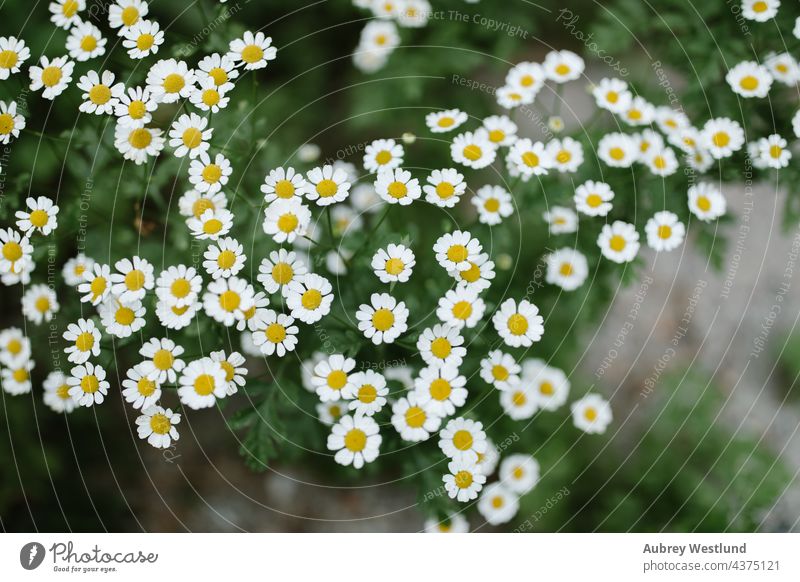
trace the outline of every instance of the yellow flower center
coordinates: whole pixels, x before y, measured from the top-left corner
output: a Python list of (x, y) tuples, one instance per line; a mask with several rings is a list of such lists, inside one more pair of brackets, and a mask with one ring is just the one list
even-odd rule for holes
[(613, 147), (609, 150), (609, 154), (612, 159), (619, 161), (625, 158), (625, 153), (623, 149), (619, 147)]
[(771, 158), (777, 159), (781, 157), (783, 150), (780, 146), (776, 145), (772, 145), (769, 150)]
[(460, 470), (455, 476), (454, 480), (457, 487), (463, 489), (469, 488), (473, 482), (473, 477), (471, 472), (464, 470)]
[(574, 271), (572, 264), (568, 262), (565, 262), (560, 265), (559, 272), (563, 277), (568, 277), (572, 275)]
[(366, 447), (367, 437), (365, 432), (354, 427), (353, 429), (349, 430), (344, 439), (345, 447), (352, 452), (360, 452)]
[(284, 326), (280, 324), (276, 323), (272, 323), (266, 328), (265, 333), (266, 337), (271, 343), (276, 344), (281, 343), (286, 337), (286, 331)]
[(517, 336), (525, 334), (527, 332), (529, 325), (527, 318), (517, 312), (508, 318), (507, 325), (509, 330), (512, 334)]
[(328, 374), (327, 379), (327, 383), (330, 388), (334, 390), (341, 390), (346, 384), (348, 379), (347, 375), (344, 371), (340, 370), (333, 370)]
[(586, 201), (587, 205), (593, 208), (599, 207), (603, 202), (603, 200), (601, 196), (595, 193), (591, 193), (586, 197)]
[(62, 384), (57, 388), (55, 392), (60, 399), (65, 400), (72, 398), (69, 394), (69, 390), (70, 388), (68, 384)]
[(507, 380), (510, 375), (508, 369), (504, 366), (497, 364), (492, 367), (492, 375), (496, 381), (503, 381)]
[(241, 53), (241, 57), (243, 61), (249, 64), (254, 64), (262, 59), (264, 55), (264, 51), (260, 47), (256, 45), (247, 45), (242, 49)]
[(387, 189), (389, 195), (393, 198), (398, 199), (402, 199), (407, 195), (408, 191), (407, 187), (403, 182), (395, 181), (390, 183)]
[(89, 332), (83, 332), (78, 335), (75, 341), (75, 345), (78, 350), (82, 352), (87, 352), (91, 350), (94, 345), (95, 339), (93, 334)]
[(211, 107), (215, 106), (219, 103), (221, 98), (219, 92), (214, 89), (205, 89), (201, 95), (202, 101), (206, 106)]
[(79, 5), (77, 0), (66, 0), (62, 5), (62, 13), (65, 17), (70, 18), (74, 16), (78, 12)]
[(555, 391), (553, 384), (547, 381), (540, 382), (539, 390), (541, 394), (548, 396), (552, 396)]
[(47, 296), (40, 296), (35, 302), (35, 309), (41, 313), (46, 313), (50, 308), (50, 302)]
[(85, 52), (91, 53), (93, 51), (97, 48), (97, 39), (91, 35), (87, 35), (81, 40), (80, 44), (80, 48)]
[(499, 210), (500, 206), (500, 201), (496, 198), (488, 198), (484, 203), (484, 209), (489, 212), (495, 213)]
[(28, 371), (24, 368), (19, 368), (13, 372), (13, 378), (16, 382), (21, 383), (25, 382), (29, 379), (29, 375)]
[(13, 263), (17, 261), (23, 257), (23, 251), (21, 245), (13, 241), (9, 241), (3, 245), (3, 257), (7, 260)]
[(659, 238), (664, 239), (669, 239), (672, 234), (672, 228), (668, 225), (662, 225), (658, 227), (658, 234)]
[(308, 310), (312, 310), (316, 309), (321, 305), (322, 299), (322, 295), (320, 291), (316, 289), (309, 289), (303, 293), (301, 297), (301, 303), (304, 308)]
[(556, 74), (561, 75), (559, 76), (564, 76), (570, 73), (571, 69), (568, 65), (562, 63), (558, 65), (557, 65), (555, 69)]
[(126, 274), (124, 282), (128, 290), (135, 291), (142, 289), (145, 283), (145, 275), (142, 271), (137, 269), (133, 269)]
[(2, 50), (0, 53), (0, 68), (6, 69), (10, 69), (17, 65), (18, 59), (18, 55), (15, 51), (11, 50)]
[(374, 386), (369, 384), (365, 384), (360, 387), (358, 393), (358, 400), (362, 403), (367, 404), (371, 403), (375, 401), (377, 397), (377, 390)]
[(219, 255), (217, 261), (219, 267), (223, 269), (229, 269), (233, 267), (237, 259), (237, 255), (232, 251), (228, 250), (223, 250)]
[(713, 135), (712, 141), (715, 146), (720, 147), (724, 147), (728, 145), (730, 141), (730, 137), (729, 134), (723, 131), (719, 131)]
[(277, 223), (278, 228), (283, 232), (288, 234), (294, 231), (298, 227), (299, 221), (298, 217), (292, 213), (286, 213), (288, 214), (281, 215), (278, 220)]
[(171, 429), (171, 424), (168, 418), (164, 414), (158, 413), (152, 416), (150, 420), (150, 426), (153, 432), (160, 435), (164, 435), (169, 433)]
[(47, 212), (40, 209), (38, 209), (31, 212), (29, 216), (29, 220), (33, 226), (40, 229), (44, 227), (47, 223), (49, 218)]
[(118, 308), (115, 314), (115, 319), (118, 324), (125, 326), (130, 326), (133, 322), (135, 318), (135, 313), (132, 309), (123, 306)]
[(450, 246), (447, 252), (447, 256), (449, 260), (455, 263), (460, 263), (466, 260), (468, 256), (468, 249), (464, 245), (458, 244)]
[(13, 355), (16, 355), (20, 353), (22, 349), (22, 342), (16, 339), (11, 339), (6, 346), (6, 350)]
[(455, 191), (455, 187), (451, 183), (447, 182), (441, 182), (436, 185), (436, 192), (439, 197), (444, 200), (449, 198), (454, 195)]
[(137, 149), (144, 149), (148, 147), (152, 140), (152, 136), (149, 130), (144, 128), (140, 128), (132, 131), (129, 135), (128, 141), (131, 146)]
[(167, 93), (172, 93), (170, 94), (178, 93), (184, 88), (185, 84), (185, 80), (183, 76), (179, 74), (175, 73), (171, 73), (166, 76), (163, 82), (163, 87)]
[(512, 397), (512, 401), (515, 406), (520, 407), (525, 405), (527, 401), (527, 397), (524, 392), (516, 391)]
[(15, 121), (13, 116), (8, 113), (0, 114), (0, 135), (6, 135), (10, 134), (13, 130), (15, 126)]
[(470, 449), (473, 445), (473, 438), (472, 434), (468, 431), (462, 429), (455, 432), (453, 436), (453, 444), (455, 448), (461, 451), (465, 451)]
[(740, 87), (747, 91), (752, 91), (758, 88), (759, 82), (757, 78), (751, 75), (743, 77), (740, 81)]
[(226, 360), (222, 360), (224, 361), (219, 362), (225, 373), (225, 378), (226, 382), (231, 382), (235, 375), (235, 369), (231, 363)]
[(405, 420), (407, 425), (412, 428), (419, 428), (423, 426), (427, 419), (427, 415), (423, 409), (416, 406), (411, 406), (405, 413)]
[(472, 312), (472, 305), (466, 300), (455, 303), (452, 309), (452, 313), (455, 318), (462, 320), (467, 320), (471, 316)]
[(447, 338), (442, 337), (438, 337), (431, 342), (431, 351), (435, 357), (441, 359), (445, 359), (451, 354), (452, 350), (452, 346), (450, 342)]
[(139, 394), (145, 397), (149, 397), (155, 392), (156, 388), (156, 383), (153, 381), (145, 377), (138, 379), (137, 386), (137, 390)]
[(227, 312), (231, 312), (237, 309), (240, 305), (241, 299), (238, 293), (231, 290), (229, 290), (224, 292), (220, 295), (219, 302), (220, 307)]
[(395, 317), (391, 310), (383, 308), (376, 310), (372, 317), (372, 325), (379, 331), (385, 332), (393, 326), (395, 322)]
[(337, 183), (330, 179), (323, 179), (316, 185), (316, 190), (320, 197), (327, 198), (333, 196), (337, 193), (338, 189)]
[(280, 285), (285, 285), (291, 281), (294, 274), (291, 265), (285, 262), (279, 262), (274, 265), (271, 274), (274, 281)]
[(147, 51), (151, 49), (155, 42), (155, 37), (148, 33), (144, 33), (139, 35), (136, 42), (136, 47), (141, 51)]
[(616, 104), (619, 98), (619, 94), (615, 91), (608, 91), (606, 95), (606, 99), (609, 103)]
[(185, 298), (189, 294), (191, 290), (191, 286), (188, 280), (182, 278), (177, 279), (171, 284), (170, 291), (173, 296), (177, 298)]
[(462, 152), (465, 158), (471, 161), (476, 161), (481, 158), (483, 154), (481, 149), (478, 145), (474, 144), (470, 144), (465, 146)]
[(80, 386), (83, 392), (87, 393), (92, 394), (98, 391), (100, 386), (98, 378), (94, 375), (86, 375), (81, 379)]
[(375, 161), (380, 165), (384, 165), (388, 163), (392, 160), (392, 154), (387, 150), (382, 150), (375, 155)]
[(131, 119), (137, 120), (143, 118), (146, 113), (146, 106), (144, 102), (140, 100), (132, 100), (128, 107), (128, 114)]
[(403, 261), (397, 258), (391, 258), (386, 261), (385, 266), (385, 271), (389, 274), (395, 276), (399, 275), (404, 269), (405, 265)]
[(493, 497), (491, 502), (493, 508), (498, 509), (502, 508), (504, 504), (504, 502), (503, 498), (499, 496), (494, 496), (496, 497)]
[(42, 71), (41, 78), (43, 84), (47, 87), (52, 87), (57, 85), (60, 81), (62, 77), (62, 72), (60, 68), (55, 66), (48, 66)]
[(221, 231), (223, 226), (222, 222), (218, 219), (212, 218), (203, 223), (203, 230), (205, 234), (214, 235)]
[(437, 125), (442, 128), (446, 128), (450, 127), (454, 125), (455, 121), (452, 117), (447, 116), (443, 116), (445, 117), (442, 117), (438, 120)]
[(711, 206), (711, 203), (709, 198), (705, 196), (699, 196), (696, 200), (697, 207), (701, 210), (706, 212), (710, 210)]
[(182, 137), (182, 141), (185, 146), (190, 149), (193, 149), (199, 146), (202, 142), (202, 132), (197, 128), (193, 127), (189, 127), (183, 132)]
[(219, 67), (215, 67), (210, 70), (208, 74), (213, 79), (215, 84), (218, 86), (225, 84), (228, 80), (228, 74), (223, 68)]
[(450, 395), (452, 391), (452, 388), (450, 384), (446, 379), (438, 378), (431, 382), (429, 389), (430, 394), (433, 399), (439, 401), (445, 401)]
[(620, 235), (613, 235), (609, 241), (609, 245), (611, 249), (617, 252), (621, 252), (626, 246), (626, 241), (624, 237)]
[(196, 393), (201, 396), (207, 396), (213, 393), (215, 389), (215, 382), (214, 377), (208, 374), (202, 374), (197, 376), (194, 382), (194, 388)]
[(499, 129), (489, 131), (489, 138), (493, 143), (497, 143), (502, 142), (505, 138), (505, 132)]
[(481, 273), (480, 269), (477, 264), (470, 262), (470, 266), (469, 269), (459, 272), (461, 279), (470, 283), (474, 283), (476, 281), (480, 278)]
[[(275, 185), (275, 193), (278, 198), (284, 199), (288, 199), (295, 195), (295, 187), (291, 181), (285, 179), (278, 181)], [(319, 192), (319, 185), (318, 190)]]
[(525, 152), (522, 156), (522, 160), (525, 165), (532, 168), (539, 166), (540, 160), (538, 156), (533, 152)]
[(122, 22), (124, 26), (129, 27), (136, 23), (139, 18), (139, 12), (136, 8), (132, 6), (128, 6), (122, 10), (121, 17)]
[(154, 355), (153, 359), (153, 363), (156, 368), (161, 371), (166, 371), (172, 368), (174, 361), (174, 356), (169, 350), (165, 349), (159, 349)]
[(597, 418), (598, 414), (596, 409), (592, 407), (588, 407), (584, 412), (584, 416), (588, 421), (592, 422)]
[(107, 285), (107, 280), (103, 277), (97, 277), (92, 280), (90, 285), (90, 289), (93, 295), (93, 298), (96, 298), (101, 295), (105, 292)]

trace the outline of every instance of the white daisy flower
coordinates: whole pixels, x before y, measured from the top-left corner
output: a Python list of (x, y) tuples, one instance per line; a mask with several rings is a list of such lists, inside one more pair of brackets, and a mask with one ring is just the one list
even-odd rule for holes
[(559, 51), (552, 51), (547, 54), (542, 65), (546, 78), (557, 83), (565, 83), (580, 78), (585, 66), (583, 59), (573, 52), (565, 50)]
[(282, 295), (286, 293), (288, 284), (306, 274), (308, 270), (305, 264), (298, 256), (295, 252), (282, 249), (276, 251), (272, 251), (268, 258), (263, 259), (259, 267), (259, 274), (256, 279), (264, 286), (266, 292), (272, 294), (281, 291)]
[(678, 247), (683, 241), (685, 234), (685, 227), (679, 220), (677, 215), (668, 211), (661, 211), (656, 213), (653, 217), (649, 219), (645, 226), (645, 231), (647, 238), (648, 245), (656, 251), (671, 251)]
[(576, 213), (569, 208), (558, 206), (552, 206), (549, 210), (542, 214), (549, 227), (550, 234), (556, 235), (561, 234), (568, 234), (576, 232), (578, 228), (578, 218)]
[(588, 216), (605, 216), (610, 212), (613, 207), (611, 201), (614, 197), (614, 193), (609, 185), (603, 182), (596, 182), (591, 180), (584, 183), (576, 189), (574, 197), (575, 204), (578, 211)]
[(9, 37), (0, 37), (0, 80), (4, 80), (8, 79), (10, 75), (19, 72), (21, 67), (30, 56), (30, 51), (23, 40), (10, 35)]
[(124, 29), (122, 46), (128, 50), (128, 56), (132, 59), (136, 60), (143, 59), (152, 54), (156, 54), (164, 41), (164, 32), (160, 30), (159, 24), (156, 21), (142, 20), (137, 21), (134, 25)]
[(12, 327), (0, 331), (0, 364), (10, 367), (16, 362), (28, 360), (31, 354), (30, 345), (30, 341), (19, 328)]
[(115, 129), (115, 146), (125, 159), (133, 161), (137, 166), (147, 162), (149, 157), (157, 157), (163, 149), (165, 144), (165, 140), (160, 129), (155, 128), (137, 127), (139, 128), (126, 127), (118, 123)]
[(139, 87), (133, 87), (124, 92), (119, 95), (118, 101), (114, 108), (114, 114), (118, 119), (118, 125), (122, 127), (134, 129), (143, 127), (152, 120), (152, 114), (157, 108), (158, 104), (157, 100), (152, 97), (148, 89)]
[(529, 91), (522, 91), (518, 88), (506, 85), (497, 89), (495, 96), (498, 104), (505, 109), (512, 109), (519, 106), (533, 103), (536, 93)]
[(440, 521), (432, 518), (425, 521), (424, 527), (425, 533), (469, 533), (469, 524), (466, 518), (457, 513), (450, 513), (445, 521)]
[(764, 63), (773, 79), (790, 87), (795, 85), (800, 79), (800, 66), (797, 61), (791, 54), (785, 52), (779, 54), (771, 53), (766, 56)]
[(24, 117), (17, 113), (17, 105), (15, 101), (8, 103), (0, 100), (0, 144), (8, 144), (12, 138), (17, 138), (26, 125)]
[(231, 165), (228, 159), (221, 154), (216, 154), (214, 161), (204, 152), (191, 161), (189, 169), (189, 180), (192, 184), (194, 189), (199, 192), (207, 192), (212, 194), (220, 191), (223, 186), (227, 184), (232, 171)]
[(238, 352), (231, 352), (230, 355), (226, 355), (224, 350), (211, 352), (209, 355), (212, 360), (220, 364), (225, 372), (225, 380), (227, 384), (227, 395), (232, 395), (237, 393), (239, 387), (244, 387), (246, 382), (245, 378), (248, 371), (243, 365), (246, 359)]
[(744, 61), (739, 63), (729, 70), (725, 78), (734, 93), (746, 98), (750, 98), (754, 97), (761, 98), (766, 97), (769, 92), (773, 80), (769, 71), (765, 66), (753, 61)]
[(298, 342), (296, 335), (300, 332), (298, 326), (294, 325), (295, 321), (293, 317), (268, 309), (259, 309), (249, 324), (252, 333), (253, 343), (263, 355), (277, 355), (277, 357), (283, 357), (289, 352), (294, 350)]
[(504, 391), (517, 384), (520, 380), (519, 376), (521, 369), (512, 356), (499, 350), (493, 350), (488, 353), (487, 357), (482, 359), (480, 363), (481, 367), (480, 374), (482, 379), (500, 391)]
[(32, 386), (30, 372), (34, 367), (34, 362), (29, 360), (19, 360), (12, 363), (13, 367), (3, 368), (0, 372), (0, 381), (5, 392), (11, 395), (19, 395), (31, 392)]
[(448, 271), (460, 271), (470, 269), (482, 251), (482, 244), (467, 231), (455, 231), (451, 233), (446, 233), (439, 237), (434, 245), (433, 249), (436, 254), (436, 259), (443, 268)]
[(201, 303), (196, 300), (191, 303), (188, 303), (182, 306), (172, 305), (165, 301), (159, 300), (156, 305), (156, 314), (162, 326), (168, 329), (180, 330), (188, 326), (194, 320), (195, 316), (201, 307)]
[(317, 416), (321, 423), (327, 426), (331, 426), (339, 420), (344, 415), (347, 410), (343, 403), (336, 401), (338, 402), (321, 402), (316, 404), (316, 408)]
[(422, 358), (431, 367), (443, 366), (449, 366), (456, 368), (460, 366), (466, 354), (464, 338), (460, 335), (459, 330), (446, 325), (437, 324), (430, 328), (423, 330), (417, 341), (416, 346)]
[(202, 240), (206, 239), (215, 241), (229, 233), (233, 225), (233, 214), (225, 208), (216, 208), (212, 209), (207, 209), (198, 217), (193, 216), (187, 219), (187, 224), (193, 237)]
[(672, 136), (674, 133), (693, 127), (689, 118), (682, 110), (676, 110), (669, 106), (660, 106), (655, 108), (655, 121), (659, 129), (667, 136)]
[(511, 145), (516, 141), (518, 128), (516, 124), (507, 116), (503, 115), (494, 115), (483, 119), (482, 126), (488, 134), (489, 140), (498, 147), (504, 146), (506, 147)]
[(510, 148), (507, 155), (507, 159), (508, 163), (513, 165), (520, 173), (524, 177), (538, 176), (547, 174), (553, 163), (545, 145), (540, 142), (534, 142), (527, 138), (523, 138), (516, 141)]
[(67, 39), (66, 46), (69, 56), (79, 62), (83, 62), (101, 55), (105, 53), (106, 40), (99, 29), (90, 23), (86, 22), (79, 22), (73, 26)]
[(145, 323), (144, 316), (146, 312), (145, 308), (139, 300), (131, 301), (124, 303), (120, 302), (118, 298), (112, 295), (97, 307), (103, 325), (107, 333), (119, 338), (125, 338), (130, 336), (144, 327)]
[(588, 276), (588, 264), (585, 256), (581, 252), (568, 247), (556, 250), (547, 256), (547, 263), (546, 282), (560, 287), (566, 291), (572, 291), (582, 286)]
[(377, 21), (373, 20), (368, 22), (361, 31), (359, 43), (359, 47), (365, 52), (379, 56), (388, 56), (400, 43), (400, 37), (394, 23), (389, 21)]
[(26, 319), (38, 325), (42, 323), (51, 321), (60, 308), (55, 291), (45, 284), (37, 284), (27, 288), (23, 294), (21, 303), (22, 307), (22, 313)]
[(227, 394), (226, 373), (221, 364), (208, 357), (204, 357), (189, 363), (184, 369), (179, 381), (178, 395), (182, 404), (194, 410), (213, 407), (218, 399), (224, 398)]
[(123, 390), (122, 394), (125, 401), (131, 404), (134, 409), (146, 409), (158, 403), (162, 393), (160, 385), (155, 379), (150, 378), (146, 372), (142, 363), (129, 368), (126, 374), (126, 379), (122, 381)]
[(95, 404), (102, 404), (108, 392), (110, 385), (106, 378), (106, 372), (101, 366), (86, 362), (87, 363), (73, 367), (67, 380), (69, 387), (69, 394), (78, 406), (89, 407)]
[(370, 303), (360, 305), (356, 314), (359, 329), (363, 332), (366, 338), (371, 340), (373, 344), (392, 343), (407, 330), (407, 321), (409, 313), (404, 302), (398, 300), (386, 293), (373, 293), (370, 297)]
[(236, 322), (236, 329), (239, 331), (244, 331), (248, 329), (251, 321), (253, 321), (258, 311), (268, 307), (270, 303), (268, 296), (263, 291), (255, 291), (255, 289), (251, 287), (254, 291), (253, 300), (251, 306), (243, 312), (244, 317)]
[(118, 260), (114, 265), (117, 272), (110, 275), (111, 293), (124, 303), (143, 299), (147, 291), (153, 289), (155, 283), (153, 266), (145, 259), (135, 256), (131, 259)]
[(700, 131), (692, 127), (688, 127), (674, 132), (669, 138), (669, 142), (679, 148), (685, 153), (690, 154), (696, 151), (700, 148), (701, 139), (701, 135)]
[(56, 0), (49, 3), (49, 10), (51, 14), (50, 20), (58, 27), (64, 29), (68, 29), (81, 22), (81, 17), (79, 13), (86, 8), (86, 4), (85, 0)]
[[(345, 236), (350, 231), (358, 231), (361, 227), (363, 222), (361, 217), (350, 205), (341, 204), (333, 207), (331, 211), (332, 227), (335, 236)], [(331, 251), (334, 255), (338, 256), (347, 252), (344, 248), (339, 251)]]
[(50, 372), (43, 383), (44, 392), (43, 395), (43, 401), (50, 409), (57, 413), (69, 413), (73, 411), (75, 407), (75, 402), (69, 394), (69, 385), (67, 384), (66, 377), (61, 371), (57, 370)]
[(30, 237), (34, 232), (38, 232), (44, 235), (48, 235), (57, 228), (57, 214), (60, 208), (52, 203), (54, 202), (47, 197), (41, 196), (35, 199), (30, 197), (26, 199), (27, 210), (16, 211), (15, 215), (17, 219), (17, 227), (24, 233), (26, 237)]
[(202, 81), (208, 78), (213, 79), (217, 88), (222, 92), (226, 92), (233, 88), (234, 85), (233, 80), (239, 77), (239, 72), (236, 68), (235, 63), (229, 56), (214, 53), (203, 58), (198, 64), (195, 72), (198, 79)]
[(352, 465), (356, 469), (362, 468), (364, 464), (374, 461), (378, 457), (381, 438), (378, 425), (371, 417), (363, 416), (353, 416), (345, 415), (333, 427), (327, 441), (327, 448), (332, 451), (336, 451), (334, 459), (337, 463), (346, 466)]
[(780, 0), (742, 0), (741, 7), (743, 17), (758, 22), (765, 22), (775, 17), (780, 6)]
[(439, 434), (439, 446), (447, 457), (455, 461), (476, 463), (479, 455), (485, 453), (488, 447), (487, 439), (482, 423), (461, 417), (449, 420)]
[(326, 206), (344, 201), (347, 197), (351, 185), (347, 180), (347, 173), (341, 169), (336, 169), (331, 165), (327, 165), (312, 169), (306, 175), (308, 185), (305, 194), (308, 199), (316, 202), (318, 206)]
[(309, 186), (302, 174), (297, 172), (291, 167), (284, 168), (280, 167), (271, 171), (266, 176), (263, 184), (260, 189), (264, 196), (264, 200), (268, 205), (279, 199), (288, 200), (301, 197), (309, 193)]
[(633, 96), (630, 91), (627, 83), (617, 78), (603, 78), (592, 88), (592, 95), (594, 96), (597, 106), (617, 115), (622, 114), (629, 109), (632, 102)]
[(654, 175), (665, 177), (669, 176), (675, 173), (678, 168), (678, 162), (673, 150), (667, 147), (660, 149), (654, 149), (644, 156), (642, 161)]
[(244, 266), (246, 258), (243, 245), (236, 240), (230, 237), (226, 237), (218, 240), (215, 244), (211, 244), (204, 253), (204, 257), (203, 266), (207, 273), (214, 279), (227, 278), (238, 274)]
[(93, 113), (97, 115), (111, 115), (114, 111), (119, 102), (119, 98), (124, 94), (124, 85), (120, 83), (114, 83), (115, 77), (111, 71), (104, 71), (100, 74), (92, 70), (79, 79), (78, 88), (84, 92), (82, 96), (83, 101), (79, 107), (80, 112)]
[(359, 45), (353, 53), (353, 63), (356, 68), (363, 72), (368, 74), (376, 72), (385, 66), (388, 59), (389, 53), (384, 50), (378, 50)]
[(181, 372), (185, 366), (185, 362), (180, 357), (184, 352), (184, 348), (168, 338), (151, 338), (139, 349), (139, 354), (147, 359), (140, 364), (143, 372), (150, 378), (154, 380), (159, 384), (167, 383), (175, 383), (177, 374)]
[(609, 167), (628, 168), (638, 159), (639, 151), (636, 143), (632, 137), (626, 134), (620, 133), (609, 133), (602, 137), (598, 143), (597, 150), (598, 157)]
[(193, 267), (188, 267), (184, 265), (178, 265), (169, 267), (161, 272), (155, 283), (155, 291), (159, 300), (163, 301), (168, 305), (180, 308), (195, 303), (202, 287), (202, 279)]
[(519, 500), (518, 496), (501, 483), (493, 483), (484, 487), (477, 505), (478, 511), (490, 525), (500, 525), (508, 522), (513, 519), (519, 509)]
[(426, 115), (425, 120), (426, 124), (432, 133), (444, 133), (454, 130), (467, 121), (468, 117), (467, 114), (457, 109), (448, 110), (433, 112)]
[(579, 141), (566, 137), (562, 139), (554, 139), (547, 143), (547, 156), (550, 162), (550, 168), (554, 169), (562, 173), (572, 173), (576, 172), (583, 162), (584, 158), (583, 146)]
[(109, 266), (97, 263), (93, 263), (91, 267), (87, 267), (83, 274), (83, 281), (78, 286), (78, 292), (82, 294), (81, 302), (91, 302), (95, 307), (102, 302), (109, 296), (111, 288), (111, 275)]
[(478, 466), (475, 462), (471, 461), (452, 461), (448, 463), (448, 472), (443, 477), (444, 486), (450, 498), (455, 499), (460, 502), (467, 502), (476, 498), (486, 482), (486, 477), (480, 470)]
[(175, 148), (175, 156), (180, 158), (188, 155), (192, 159), (206, 152), (209, 147), (208, 141), (212, 138), (213, 132), (213, 128), (206, 129), (209, 120), (194, 113), (181, 115), (172, 125), (169, 132), (169, 146)]
[(325, 278), (317, 274), (307, 273), (289, 282), (284, 293), (286, 305), (290, 310), (293, 317), (307, 324), (313, 324), (329, 313), (334, 296), (330, 282)]
[(410, 172), (397, 167), (396, 169), (390, 169), (379, 172), (374, 182), (374, 186), (377, 193), (382, 199), (391, 204), (397, 204), (404, 206), (411, 204), (415, 200), (420, 198), (422, 191), (417, 178), (412, 178)]
[(533, 62), (520, 62), (509, 70), (505, 78), (505, 86), (529, 95), (534, 98), (544, 85), (546, 78), (546, 74), (544, 69), (540, 64)]
[(481, 128), (473, 132), (467, 132), (457, 135), (453, 140), (450, 147), (451, 158), (455, 162), (474, 169), (481, 169), (486, 167), (493, 163), (496, 158), (497, 152), (497, 146), (488, 138), (488, 133), (485, 129)]
[(404, 441), (413, 442), (420, 442), (428, 439), (430, 435), (438, 430), (442, 419), (429, 408), (421, 404), (416, 393), (412, 391), (395, 402), (392, 407), (392, 424)]
[(439, 320), (459, 330), (464, 327), (473, 328), (483, 316), (485, 309), (485, 304), (479, 296), (477, 290), (463, 286), (446, 291), (445, 296), (439, 299), (436, 315)]
[(641, 96), (635, 96), (632, 100), (629, 106), (621, 115), (622, 119), (631, 126), (646, 126), (652, 124), (655, 119), (656, 108)]
[(254, 304), (254, 290), (246, 280), (235, 277), (230, 277), (215, 280), (209, 283), (203, 296), (203, 304), (204, 310), (208, 316), (228, 327), (245, 318), (245, 311), (249, 310)]
[(415, 381), (415, 391), (418, 403), (434, 414), (444, 417), (454, 414), (456, 410), (465, 404), (468, 393), (465, 387), (466, 378), (460, 374), (456, 366), (452, 365), (432, 365), (420, 370), (419, 376)]
[(361, 183), (355, 185), (351, 190), (349, 199), (354, 209), (360, 213), (372, 214), (381, 209), (385, 203), (378, 195), (375, 189), (374, 184), (370, 183)]
[(212, 113), (216, 113), (228, 106), (230, 98), (226, 96), (226, 92), (218, 86), (213, 78), (207, 77), (208, 78), (198, 79), (198, 89), (191, 94), (190, 101), (194, 106), (203, 111), (209, 111)]
[(334, 354), (321, 360), (314, 366), (311, 381), (316, 393), (322, 402), (336, 401), (342, 398), (345, 390), (352, 391), (350, 376), (355, 366), (355, 360), (339, 354)]
[(52, 59), (42, 56), (39, 61), (39, 65), (31, 66), (29, 70), (29, 76), (31, 81), (30, 88), (33, 91), (43, 90), (42, 95), (44, 99), (53, 100), (65, 90), (72, 79), (72, 74), (74, 67), (74, 62), (70, 60), (65, 56)]
[(501, 223), (503, 219), (511, 215), (514, 209), (513, 203), (513, 199), (510, 193), (500, 186), (485, 185), (476, 191), (474, 196), (470, 200), (477, 210), (479, 221), (484, 224), (491, 225), (496, 225)]
[(765, 138), (760, 139), (757, 143), (759, 159), (767, 167), (776, 169), (780, 169), (788, 166), (793, 154), (788, 148), (788, 142), (778, 134), (773, 134)]
[(351, 374), (347, 385), (341, 394), (342, 398), (349, 401), (348, 407), (357, 416), (372, 416), (381, 410), (386, 403), (389, 392), (385, 378), (380, 374), (371, 370)]
[(181, 215), (189, 218), (193, 217), (199, 219), (207, 209), (214, 211), (227, 208), (227, 199), (222, 192), (203, 194), (195, 190), (189, 190), (184, 193), (179, 200), (179, 211)]
[(739, 123), (728, 118), (714, 118), (706, 122), (701, 133), (701, 146), (715, 159), (720, 159), (729, 157), (735, 152), (740, 150), (744, 144), (745, 140), (744, 131)]
[(714, 159), (704, 149), (698, 149), (690, 155), (687, 155), (685, 159), (687, 165), (700, 174), (706, 172), (714, 163)]
[(229, 45), (229, 51), (227, 55), (233, 62), (244, 67), (247, 70), (255, 70), (267, 67), (268, 61), (275, 60), (277, 53), (277, 48), (271, 45), (272, 39), (266, 36), (260, 31), (253, 33), (247, 30), (241, 38), (231, 41)]
[(432, 14), (432, 8), (430, 4), (427, 0), (404, 0), (400, 5), (395, 17), (400, 25), (409, 28), (420, 28), (425, 26)]
[(604, 257), (616, 263), (624, 263), (632, 261), (636, 256), (640, 248), (639, 235), (634, 225), (621, 221), (616, 221), (610, 225), (606, 224), (604, 225), (598, 238), (597, 243)]
[(390, 244), (384, 249), (379, 249), (372, 258), (371, 265), (375, 274), (383, 283), (402, 282), (407, 282), (411, 275), (416, 262), (414, 253), (411, 249), (403, 245), (394, 244)]
[(491, 439), (487, 438), (487, 448), (485, 452), (478, 454), (477, 466), (481, 473), (486, 476), (491, 476), (494, 472), (500, 459), (500, 453), (498, 449)]
[(363, 163), (365, 170), (371, 173), (377, 173), (384, 170), (390, 170), (401, 166), (404, 158), (404, 150), (402, 145), (396, 143), (394, 139), (378, 139), (367, 145), (364, 150)]
[(108, 18), (109, 26), (114, 29), (121, 28), (120, 34), (136, 24), (149, 13), (149, 5), (143, 0), (116, 0), (108, 6)]
[(571, 404), (571, 409), (574, 425), (579, 429), (590, 434), (603, 434), (612, 420), (612, 412), (609, 403), (599, 395), (595, 394), (589, 394)]
[(542, 359), (529, 359), (524, 362), (522, 368), (522, 383), (531, 387), (531, 397), (535, 400), (537, 408), (550, 411), (556, 410), (566, 402), (570, 388), (570, 383), (566, 375), (562, 370), (548, 365)]
[(77, 364), (85, 363), (91, 356), (98, 357), (101, 351), (101, 332), (96, 326), (93, 320), (80, 318), (76, 323), (68, 323), (67, 330), (63, 333), (63, 337), (70, 345), (64, 351), (70, 362)]
[[(196, 89), (194, 84), (196, 80), (195, 72), (184, 62), (172, 58), (157, 61), (149, 70), (146, 79), (147, 87), (154, 98), (163, 103), (173, 103), (183, 98), (189, 98)], [(188, 117), (184, 114), (180, 119)]]
[(493, 325), (500, 336), (509, 347), (529, 347), (540, 340), (544, 332), (543, 319), (537, 306), (524, 299), (517, 302), (512, 298), (508, 298), (500, 306), (492, 318)]
[(455, 279), (460, 287), (473, 290), (477, 292), (481, 292), (490, 287), (491, 283), (495, 276), (495, 263), (489, 259), (488, 253), (481, 253), (473, 260), (469, 261), (469, 268), (462, 271), (456, 270), (449, 271), (448, 274)]
[(159, 406), (153, 406), (143, 410), (143, 414), (136, 419), (137, 428), (137, 432), (140, 439), (147, 440), (148, 444), (156, 448), (169, 448), (173, 442), (179, 440), (179, 434), (175, 425), (179, 424), (181, 419), (181, 415), (173, 412), (170, 408), (165, 409)]

